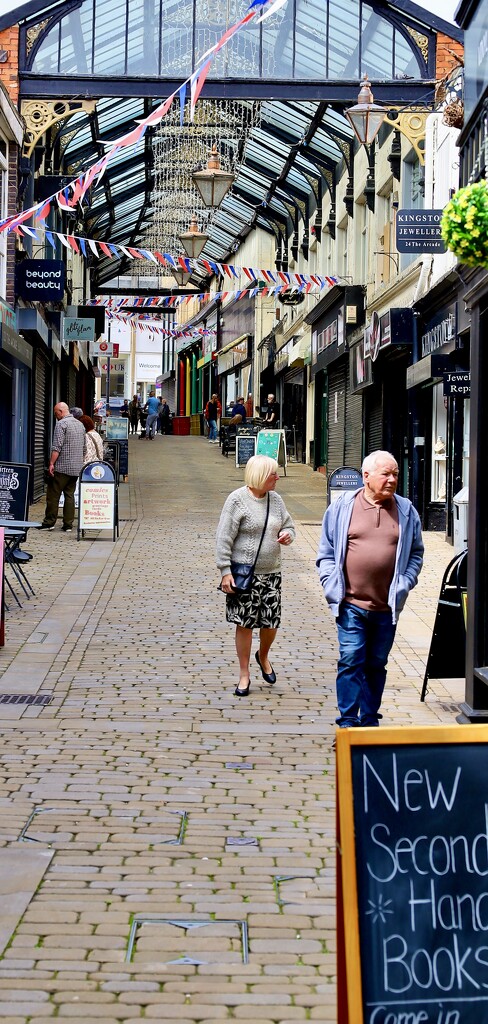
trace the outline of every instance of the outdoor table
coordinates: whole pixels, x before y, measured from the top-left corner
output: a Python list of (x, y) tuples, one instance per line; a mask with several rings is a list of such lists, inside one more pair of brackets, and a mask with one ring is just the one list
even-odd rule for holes
[[(26, 597), (30, 597), (29, 591), (34, 595), (34, 591), (29, 581), (25, 572), (14, 556), (14, 552), (19, 542), (25, 539), (25, 536), (29, 528), (40, 528), (41, 522), (4, 519), (0, 518), (0, 528), (4, 529), (5, 564), (10, 566)], [(21, 606), (20, 602), (11, 585), (6, 577), (6, 583), (20, 608)]]

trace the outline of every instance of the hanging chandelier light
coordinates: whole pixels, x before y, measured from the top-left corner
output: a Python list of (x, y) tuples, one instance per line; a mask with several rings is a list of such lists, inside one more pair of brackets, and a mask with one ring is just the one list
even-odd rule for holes
[(359, 142), (368, 145), (372, 143), (376, 136), (389, 111), (375, 103), (367, 75), (363, 75), (357, 105), (343, 111)]
[(200, 231), (197, 222), (195, 214), (191, 220), (187, 231), (178, 236), (181, 243), (189, 257), (195, 259), (199, 257), (209, 237), (206, 233)]
[(235, 177), (232, 173), (221, 170), (220, 165), (220, 161), (217, 147), (214, 143), (209, 157), (206, 169), (193, 172), (192, 179), (200, 194), (206, 207), (218, 207), (221, 203), (233, 183)]

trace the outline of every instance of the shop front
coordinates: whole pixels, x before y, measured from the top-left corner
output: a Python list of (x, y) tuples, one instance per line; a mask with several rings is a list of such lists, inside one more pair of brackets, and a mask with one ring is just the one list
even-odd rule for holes
[(407, 384), (411, 425), (411, 441), (410, 492), (425, 529), (443, 531), (452, 541), (453, 531), (453, 496), (468, 482), (469, 468), (469, 389), (465, 386), (466, 374), (469, 369), (469, 328), (463, 304), (456, 299), (457, 279), (451, 284), (449, 302), (445, 299), (447, 281), (442, 288), (433, 290), (415, 306), (417, 325), (417, 339), (414, 348), (414, 362), (407, 370)]
[(357, 468), (361, 465), (362, 442), (362, 397), (354, 394), (350, 386), (349, 341), (354, 332), (364, 321), (364, 293), (362, 287), (335, 287), (328, 294), (305, 319), (312, 326), (311, 347), (311, 377), (314, 382), (314, 467), (329, 476), (333, 471), (345, 465)]
[(217, 352), (218, 391), (224, 415), (228, 414), (237, 397), (243, 396), (245, 400), (252, 388), (252, 346), (253, 340), (251, 335), (247, 333), (238, 337)]
[(30, 437), (31, 411), (30, 399), (34, 361), (34, 351), (32, 345), (16, 331), (16, 314), (4, 301), (0, 302), (0, 458), (6, 461), (21, 462), (25, 463), (30, 461)]
[(52, 433), (53, 422), (54, 386), (57, 374), (59, 344), (55, 334), (35, 307), (19, 307), (17, 311), (18, 330), (25, 344), (32, 346), (32, 370), (29, 388), (29, 424), (28, 461), (32, 464), (31, 483), (31, 498), (36, 501), (45, 491), (45, 470), (48, 463), (49, 449)]
[(406, 497), (409, 493), (409, 421), (406, 382), (407, 369), (412, 359), (413, 335), (413, 310), (409, 307), (400, 307), (379, 311), (374, 311), (364, 333), (364, 346), (362, 352), (364, 364), (361, 368), (361, 348), (355, 355), (355, 365), (363, 379), (359, 390), (363, 396), (363, 455), (381, 449), (391, 452), (397, 460), (399, 468), (398, 492)]

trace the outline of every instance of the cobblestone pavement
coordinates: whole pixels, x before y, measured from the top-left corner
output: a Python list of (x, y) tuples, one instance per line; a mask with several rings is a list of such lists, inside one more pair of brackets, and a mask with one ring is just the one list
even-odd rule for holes
[[(35, 556), (28, 573), (38, 595), (7, 616), (7, 646), (0, 653), (0, 695), (54, 696), (49, 705), (0, 703), (2, 742), (0, 801), (0, 854), (18, 860), (27, 849), (44, 861), (25, 901), (0, 964), (0, 1016), (4, 1024), (39, 1024), (47, 1019), (117, 1022), (253, 1020), (254, 1024), (283, 1024), (309, 1020), (326, 1024), (335, 1021), (334, 834), (335, 787), (333, 754), (335, 627), (325, 608), (313, 565), (325, 499), (325, 479), (304, 466), (291, 465), (279, 488), (298, 524), (298, 542), (284, 552), (284, 618), (272, 660), (279, 679), (273, 690), (253, 674), (250, 700), (233, 698), (236, 670), (232, 630), (224, 621), (224, 604), (213, 563), (214, 532), (224, 497), (242, 481), (242, 472), (202, 438), (157, 437), (150, 445), (130, 438), (130, 484), (121, 484), (122, 532), (116, 545), (104, 538), (81, 541), (60, 531), (29, 536), (28, 546)], [(385, 724), (452, 723), (462, 691), (461, 681), (432, 681), (426, 704), (418, 702), (441, 577), (452, 551), (438, 534), (427, 535), (427, 565), (400, 621), (384, 705)], [(32, 509), (31, 519), (42, 515), (42, 505)]]

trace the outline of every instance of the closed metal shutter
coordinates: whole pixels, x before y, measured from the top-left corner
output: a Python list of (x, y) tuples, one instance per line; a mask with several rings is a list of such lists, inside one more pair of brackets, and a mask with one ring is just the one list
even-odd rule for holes
[(342, 360), (328, 369), (328, 447), (327, 470), (328, 475), (345, 464), (344, 460), (345, 454), (345, 421), (346, 399), (346, 360)]
[(44, 494), (44, 475), (47, 462), (47, 426), (46, 422), (47, 414), (47, 387), (48, 377), (46, 360), (42, 352), (36, 351), (35, 360), (34, 405), (33, 469), (33, 495), (34, 501)]
[(383, 412), (382, 389), (382, 383), (378, 382), (367, 389), (366, 396), (366, 455), (383, 447)]
[(346, 397), (346, 419), (345, 442), (345, 456), (344, 465), (359, 469), (361, 465), (362, 457), (362, 430), (363, 426), (362, 417), (363, 402), (361, 393), (355, 394), (351, 394), (350, 390), (351, 384), (349, 377), (349, 364), (348, 362), (346, 380), (347, 384)]

